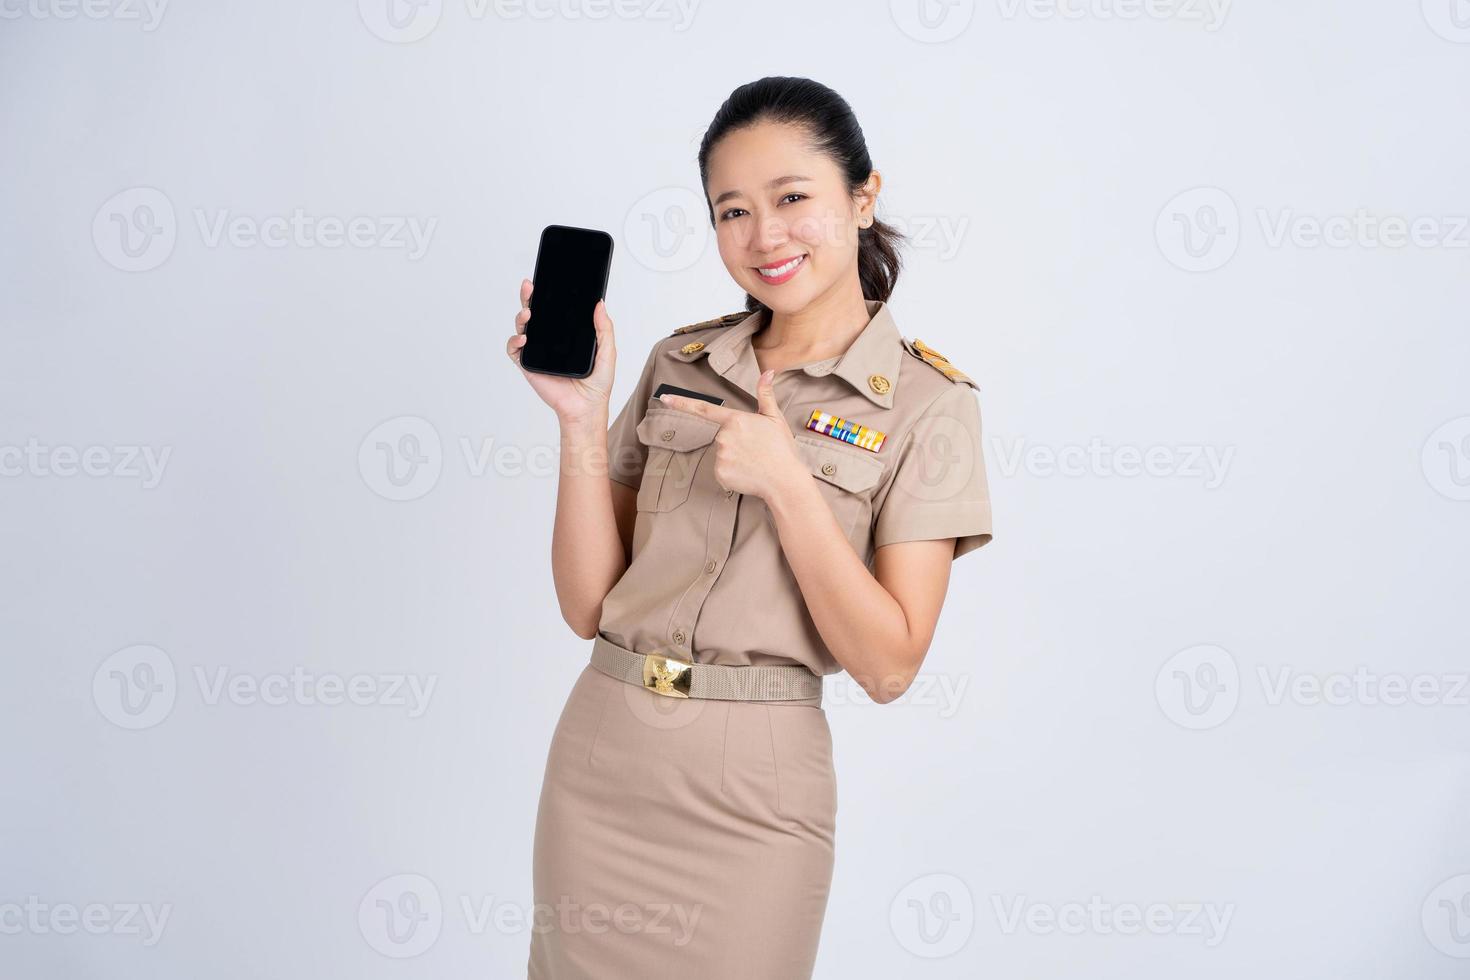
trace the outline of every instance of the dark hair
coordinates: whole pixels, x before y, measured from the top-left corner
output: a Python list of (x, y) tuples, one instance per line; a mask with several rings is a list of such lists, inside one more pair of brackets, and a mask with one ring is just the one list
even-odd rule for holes
[[(731, 131), (766, 121), (796, 124), (805, 130), (815, 149), (828, 155), (837, 163), (853, 193), (867, 181), (873, 169), (865, 138), (850, 105), (835, 91), (815, 81), (799, 77), (771, 76), (741, 85), (721, 105), (705, 133), (698, 152), (700, 175), (712, 226), (715, 218), (708, 191), (708, 157), (715, 144)], [(859, 229), (859, 275), (864, 298), (887, 302), (895, 286), (901, 264), (897, 250), (904, 235), (875, 216), (872, 226)], [(748, 312), (764, 310), (765, 306), (747, 292), (745, 305)]]

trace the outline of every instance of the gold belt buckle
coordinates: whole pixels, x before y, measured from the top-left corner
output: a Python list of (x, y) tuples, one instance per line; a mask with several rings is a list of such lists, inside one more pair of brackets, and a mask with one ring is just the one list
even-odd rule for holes
[(690, 698), (690, 694), (693, 664), (691, 662), (656, 654), (646, 654), (643, 665), (642, 680), (645, 688), (664, 696), (680, 698)]

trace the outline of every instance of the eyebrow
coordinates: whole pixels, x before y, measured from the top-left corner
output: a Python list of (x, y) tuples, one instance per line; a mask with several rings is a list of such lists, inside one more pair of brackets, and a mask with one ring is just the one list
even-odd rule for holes
[[(766, 185), (767, 189), (774, 189), (785, 184), (812, 180), (812, 178), (799, 175), (788, 175), (773, 179)], [(730, 190), (722, 193), (713, 202), (716, 206), (729, 199), (741, 196), (741, 192), (737, 190)]]

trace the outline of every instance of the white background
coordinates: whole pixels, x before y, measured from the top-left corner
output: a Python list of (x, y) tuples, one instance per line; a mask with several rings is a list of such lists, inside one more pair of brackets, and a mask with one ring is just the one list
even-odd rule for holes
[[(1470, 9), (1463, 1), (1242, 3), (1001, 0), (936, 4), (487, 5), (465, 0), (71, 6), (63, 0), (2, 0), (0, 120), (0, 651), (0, 974), (23, 978), (516, 977), (525, 973), (532, 831), (546, 747), (566, 694), (590, 651), (559, 619), (548, 571), (556, 425), (502, 353), (543, 224), (606, 227), (618, 239), (608, 296), (622, 355), (613, 405), (621, 407), (651, 344), (680, 325), (741, 308), (705, 225), (694, 154), (705, 125), (734, 86), (770, 73), (813, 76), (852, 102), (884, 178), (883, 213), (914, 236), (892, 309), (902, 332), (935, 346), (980, 383), (996, 538), (959, 562), (921, 682), (900, 703), (875, 707), (828, 680), (840, 791), (837, 867), (816, 976), (827, 978), (1452, 978), (1470, 965), (1470, 744), (1463, 564), (1470, 535), (1467, 129)], [(298, 670), (315, 682), (365, 685), (365, 704), (324, 704), (312, 683), (267, 702), (249, 687)], [(250, 236), (299, 211), (310, 229), (269, 244)], [(358, 244), (334, 244), (332, 225), (357, 218)], [(159, 936), (128, 905), (169, 915)], [(433, 684), (416, 709), (406, 683)]]

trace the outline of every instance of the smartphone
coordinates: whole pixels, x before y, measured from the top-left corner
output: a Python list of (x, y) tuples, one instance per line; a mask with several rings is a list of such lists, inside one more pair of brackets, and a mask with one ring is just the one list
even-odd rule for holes
[(597, 352), (596, 333), (592, 317), (597, 301), (605, 298), (613, 246), (612, 236), (604, 231), (551, 224), (542, 230), (532, 281), (531, 316), (525, 327), (526, 341), (520, 353), (520, 365), (527, 371), (577, 378), (586, 377), (592, 372)]

